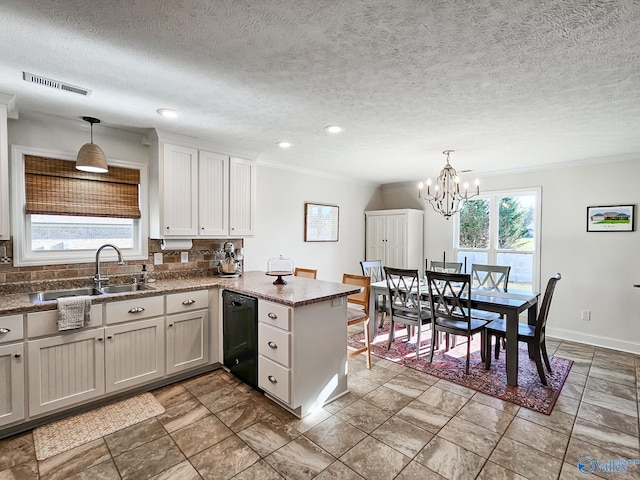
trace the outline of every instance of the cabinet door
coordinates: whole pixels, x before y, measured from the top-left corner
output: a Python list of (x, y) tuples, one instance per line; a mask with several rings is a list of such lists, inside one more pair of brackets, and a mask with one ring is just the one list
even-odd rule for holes
[(366, 260), (382, 260), (383, 265), (387, 265), (385, 254), (385, 236), (386, 216), (371, 215), (366, 217), (366, 249), (365, 256)]
[(104, 372), (104, 330), (99, 329), (28, 341), (29, 414), (32, 416), (79, 403), (98, 397), (105, 393)]
[(184, 147), (165, 144), (163, 148), (164, 155), (163, 160), (162, 186), (163, 224), (161, 233), (165, 236), (193, 236), (198, 234), (198, 214), (197, 209), (198, 195), (196, 186), (198, 177), (198, 155), (197, 150)]
[(223, 155), (200, 151), (198, 167), (198, 189), (199, 235), (204, 236), (216, 236), (227, 235), (229, 230), (229, 158)]
[(0, 426), (6, 425), (24, 419), (24, 366), (23, 343), (0, 346), (0, 384), (4, 387), (0, 389)]
[(112, 326), (105, 328), (106, 343), (105, 353), (106, 391), (109, 393), (144, 383), (164, 376), (164, 316), (150, 319)]
[(256, 164), (252, 161), (234, 158), (230, 158), (230, 200), (229, 221), (230, 229), (229, 233), (231, 236), (240, 235), (253, 235), (255, 227), (256, 193)]
[(207, 349), (208, 337), (208, 310), (200, 310), (167, 316), (167, 373), (171, 374), (206, 364), (208, 363), (208, 353)]
[(406, 262), (407, 240), (406, 231), (407, 215), (390, 215), (386, 216), (385, 238), (386, 250), (385, 266), (397, 268), (407, 268)]

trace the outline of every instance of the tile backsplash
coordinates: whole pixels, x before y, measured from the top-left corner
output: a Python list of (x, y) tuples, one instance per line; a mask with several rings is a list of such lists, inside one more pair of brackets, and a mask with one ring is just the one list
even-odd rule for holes
[[(149, 278), (176, 278), (212, 274), (215, 266), (216, 251), (221, 251), (224, 243), (228, 241), (233, 242), (237, 250), (243, 247), (243, 239), (196, 239), (190, 250), (162, 250), (159, 240), (149, 239), (149, 257), (145, 260), (127, 260), (125, 255), (125, 265), (120, 266), (115, 262), (101, 262), (102, 272), (113, 278), (111, 283), (126, 283), (135, 275), (139, 274), (144, 263), (148, 266)], [(95, 274), (95, 263), (69, 264), (13, 267), (13, 247), (12, 240), (0, 241), (0, 252), (2, 259), (0, 263), (0, 292), (8, 293), (22, 291), (31, 291), (31, 289), (55, 288), (55, 283), (65, 284), (62, 288), (67, 288), (67, 284), (80, 285), (89, 283)], [(162, 253), (164, 262), (160, 265), (153, 265), (154, 253)], [(181, 262), (181, 252), (188, 252), (188, 260), (185, 264)]]

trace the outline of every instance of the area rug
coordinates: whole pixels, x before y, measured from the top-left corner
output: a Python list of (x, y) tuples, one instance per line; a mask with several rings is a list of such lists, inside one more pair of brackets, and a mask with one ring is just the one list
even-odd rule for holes
[(33, 432), (36, 456), (36, 460), (43, 460), (145, 420), (164, 413), (165, 409), (155, 398), (151, 393), (144, 393), (133, 397), (38, 427)]
[[(506, 378), (505, 351), (500, 351), (500, 358), (496, 360), (492, 355), (491, 369), (487, 372), (481, 360), (479, 334), (472, 340), (469, 375), (465, 374), (466, 353), (467, 345), (465, 337), (457, 337), (458, 345), (448, 351), (444, 351), (444, 345), (434, 353), (433, 363), (429, 363), (430, 340), (431, 330), (423, 330), (421, 341), (421, 359), (415, 360), (415, 337), (408, 341), (406, 329), (398, 324), (395, 336), (395, 340), (390, 349), (386, 349), (389, 324), (385, 324), (371, 344), (371, 353), (376, 356), (393, 362), (515, 404), (547, 415), (551, 413), (573, 363), (570, 359), (549, 356), (553, 374), (547, 373), (548, 386), (542, 386), (534, 361), (529, 359), (526, 344), (520, 343), (519, 359), (518, 386), (507, 386)], [(348, 342), (351, 347), (364, 346), (363, 333), (349, 337)]]

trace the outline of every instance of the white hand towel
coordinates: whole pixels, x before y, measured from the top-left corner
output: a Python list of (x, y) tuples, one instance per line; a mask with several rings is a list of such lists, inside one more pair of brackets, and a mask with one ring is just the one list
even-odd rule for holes
[(61, 297), (57, 299), (58, 315), (58, 330), (63, 331), (81, 328), (89, 324), (90, 320), (91, 300), (90, 296), (74, 296), (72, 297)]

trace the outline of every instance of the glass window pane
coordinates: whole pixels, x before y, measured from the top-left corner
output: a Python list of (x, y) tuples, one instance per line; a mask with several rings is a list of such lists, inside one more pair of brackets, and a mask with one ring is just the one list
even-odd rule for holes
[(463, 264), (463, 273), (470, 273), (473, 264), (488, 264), (488, 252), (484, 251), (463, 251), (459, 250), (457, 253), (457, 261)]
[(64, 251), (79, 250), (94, 250), (106, 243), (113, 243), (124, 249), (133, 248), (134, 236), (134, 220), (125, 218), (84, 217), (76, 216), (46, 215), (31, 215), (31, 249), (35, 251), (40, 250), (60, 250)]
[(516, 196), (505, 196), (498, 199), (498, 208), (499, 212), (498, 227), (498, 248), (502, 249), (526, 251), (533, 251), (535, 248), (535, 195), (518, 195)]
[(470, 200), (465, 203), (460, 212), (459, 248), (479, 248), (483, 249), (489, 247), (489, 200), (482, 199)]
[(510, 252), (506, 253), (500, 252), (497, 255), (497, 263), (500, 265), (507, 265), (511, 267), (508, 284), (508, 290), (533, 290), (533, 263), (534, 257), (532, 253), (520, 253)]

